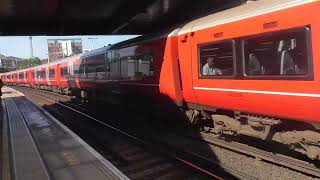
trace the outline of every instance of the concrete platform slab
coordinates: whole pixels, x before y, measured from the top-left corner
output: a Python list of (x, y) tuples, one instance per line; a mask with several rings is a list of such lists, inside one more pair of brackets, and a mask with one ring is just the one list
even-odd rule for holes
[(111, 179), (129, 179), (113, 165), (66, 127), (45, 111), (31, 102), (22, 94), (8, 87), (4, 87), (2, 99), (3, 103), (3, 112), (1, 116), (7, 116), (6, 120), (9, 131), (8, 130), (10, 162), (12, 167), (10, 175), (13, 179), (22, 180), (44, 180), (48, 179), (67, 180), (79, 180), (90, 179), (94, 180)]

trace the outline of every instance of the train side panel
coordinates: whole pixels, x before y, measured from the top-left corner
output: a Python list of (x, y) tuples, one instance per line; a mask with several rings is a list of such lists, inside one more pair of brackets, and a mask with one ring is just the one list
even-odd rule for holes
[[(188, 103), (204, 108), (208, 107), (233, 110), (255, 114), (306, 121), (320, 121), (320, 115), (315, 108), (320, 106), (319, 64), (320, 57), (317, 51), (320, 48), (319, 37), (320, 26), (318, 14), (320, 7), (320, 3), (317, 2), (299, 6), (243, 20), (204, 29), (192, 32), (193, 35), (191, 39), (189, 34), (180, 35), (180, 41), (186, 40), (186, 42), (179, 47), (179, 51), (184, 55), (179, 59), (189, 59), (185, 56), (190, 56), (192, 60), (192, 65), (183, 60), (182, 71), (183, 82), (189, 93), (184, 89), (184, 95)], [(284, 30), (291, 30), (295, 32), (301, 28), (306, 30), (306, 40), (310, 45), (310, 56), (313, 61), (308, 64), (312, 67), (308, 69), (308, 73), (305, 78), (297, 77), (296, 80), (293, 76), (252, 78), (244, 76), (242, 59), (241, 54), (242, 49), (241, 42), (247, 43), (252, 35), (266, 36), (271, 37)], [(230, 52), (236, 55), (235, 60), (235, 64), (231, 67), (236, 69), (235, 75), (230, 74), (224, 77), (205, 77), (202, 73), (203, 69), (205, 52), (210, 50), (209, 46), (216, 48), (215, 44), (221, 44), (221, 50), (230, 42)], [(296, 41), (294, 46), (301, 46), (302, 39), (296, 38), (291, 38), (291, 42)], [(269, 42), (263, 42), (265, 48), (267, 43), (279, 43), (275, 47), (280, 49), (280, 45), (281, 41), (271, 41)], [(213, 58), (217, 59), (224, 59), (228, 56), (221, 56)], [(191, 97), (193, 89), (195, 91), (196, 99)], [(190, 52), (187, 46), (189, 41), (191, 44)], [(286, 31), (282, 34), (290, 34), (292, 31)], [(261, 49), (256, 48), (255, 51), (264, 51), (262, 47)], [(192, 79), (187, 75), (192, 72)], [(280, 50), (280, 54), (285, 54)], [(281, 59), (281, 55), (277, 58)]]

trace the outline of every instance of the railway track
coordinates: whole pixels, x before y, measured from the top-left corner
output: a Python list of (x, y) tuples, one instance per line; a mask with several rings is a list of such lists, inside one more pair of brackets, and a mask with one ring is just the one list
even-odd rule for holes
[[(320, 169), (311, 163), (304, 161), (298, 160), (284, 155), (276, 154), (256, 148), (241, 143), (235, 142), (228, 142), (224, 140), (218, 138), (206, 133), (200, 133), (202, 143), (208, 145), (208, 148), (213, 150), (214, 148), (219, 147), (248, 156), (267, 162), (278, 165), (282, 167), (288, 168), (295, 171), (314, 176), (315, 177), (320, 177)], [(188, 150), (185, 152), (203, 160), (209, 162), (219, 165), (228, 172), (236, 177), (246, 179), (250, 178), (250, 177), (238, 171), (233, 170), (232, 168), (222, 164), (218, 162), (214, 162), (206, 156), (200, 155), (194, 151)], [(178, 143), (172, 143), (170, 144), (170, 140), (175, 139), (180, 139), (179, 142), (186, 141), (190, 141), (190, 137), (183, 137), (174, 133), (168, 133), (167, 133), (159, 138), (164, 143), (168, 143), (173, 146), (180, 148), (185, 148), (184, 146)], [(60, 96), (62, 95), (51, 94), (51, 99), (58, 103), (56, 96)], [(199, 141), (199, 137), (192, 137), (193, 141)], [(41, 94), (46, 92), (34, 92), (32, 93), (38, 93), (39, 97)], [(98, 121), (96, 118), (90, 116), (91, 119)], [(63, 106), (68, 106), (64, 104), (60, 104)], [(101, 121), (99, 123), (106, 123)], [(72, 106), (68, 108), (73, 108)], [(83, 115), (89, 116), (85, 114)], [(251, 177), (253, 179), (255, 177)]]
[[(106, 123), (62, 103), (56, 101), (57, 99), (53, 94), (47, 97), (41, 91), (41, 93), (22, 88), (15, 88), (29, 96), (35, 96), (40, 99), (53, 102), (63, 108), (67, 109), (73, 113), (72, 117), (81, 116), (83, 118), (76, 118), (78, 122), (83, 119), (89, 119), (97, 122), (100, 126), (100, 131), (105, 133), (96, 133), (97, 129), (93, 130), (96, 132), (87, 132), (91, 135), (87, 135), (86, 139), (90, 138), (89, 142), (95, 142), (98, 151), (113, 163), (129, 177), (133, 179), (186, 179), (194, 176), (197, 179), (228, 179), (232, 178), (249, 179), (256, 179), (248, 175), (235, 171), (229, 174), (231, 170), (227, 172), (218, 168), (217, 164), (213, 164), (210, 162), (204, 162), (207, 160), (186, 153), (176, 152), (179, 150), (173, 150), (172, 148), (168, 148), (144, 140)], [(88, 129), (88, 125), (82, 125), (76, 129), (71, 129), (76, 131), (77, 134), (82, 133)], [(76, 123), (66, 119), (65, 119), (61, 121), (69, 127)], [(110, 134), (110, 132), (104, 128), (110, 129), (114, 132), (121, 135), (121, 137)], [(203, 163), (208, 168), (204, 168), (199, 165), (199, 162)], [(57, 109), (53, 110), (53, 114), (60, 114)], [(122, 137), (130, 138), (129, 142)], [(159, 154), (162, 156), (154, 156), (153, 153)], [(184, 170), (179, 170), (182, 166)], [(197, 163), (192, 162), (194, 159)]]
[(298, 171), (319, 177), (320, 177), (320, 168), (311, 163), (286, 156), (285, 155), (277, 154), (259, 149), (240, 143), (236, 142), (229, 142), (218, 138), (213, 136), (206, 133), (201, 133), (203, 140), (211, 144), (216, 146), (220, 146), (237, 152), (253, 156), (253, 157), (257, 158), (280, 165), (290, 168), (294, 170)]

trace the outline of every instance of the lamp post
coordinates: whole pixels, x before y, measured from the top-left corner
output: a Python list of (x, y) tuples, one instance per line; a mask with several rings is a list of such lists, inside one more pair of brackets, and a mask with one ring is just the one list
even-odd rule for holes
[(92, 47), (91, 50), (95, 49), (94, 48), (94, 40), (99, 38), (89, 38), (87, 39), (91, 40), (92, 44)]

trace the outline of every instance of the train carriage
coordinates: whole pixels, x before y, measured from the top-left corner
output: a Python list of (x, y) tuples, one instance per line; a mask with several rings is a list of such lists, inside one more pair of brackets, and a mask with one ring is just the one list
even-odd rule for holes
[(74, 74), (79, 72), (80, 57), (81, 55), (82, 54), (74, 56), (58, 61), (55, 65), (56, 67), (56, 76), (58, 83), (59, 91), (64, 92), (62, 93), (68, 94), (72, 91), (80, 88), (80, 86), (79, 77)]
[[(320, 157), (319, 135), (318, 131), (320, 116), (316, 109), (320, 106), (319, 61), (320, 57), (317, 51), (319, 44), (319, 20), (318, 13), (320, 9), (320, 1), (304, 0), (262, 0), (210, 15), (191, 22), (184, 26), (179, 33), (179, 56), (181, 67), (181, 77), (183, 77), (183, 97), (191, 111), (188, 117), (194, 118), (195, 110), (208, 113), (205, 118), (210, 117), (214, 121), (214, 133), (243, 134), (266, 140), (268, 138), (282, 143), (291, 145), (293, 149), (305, 153), (311, 158), (316, 159)], [(282, 127), (281, 132), (274, 132), (273, 127)], [(303, 123), (296, 126), (297, 120)], [(289, 130), (293, 128), (297, 131)]]

